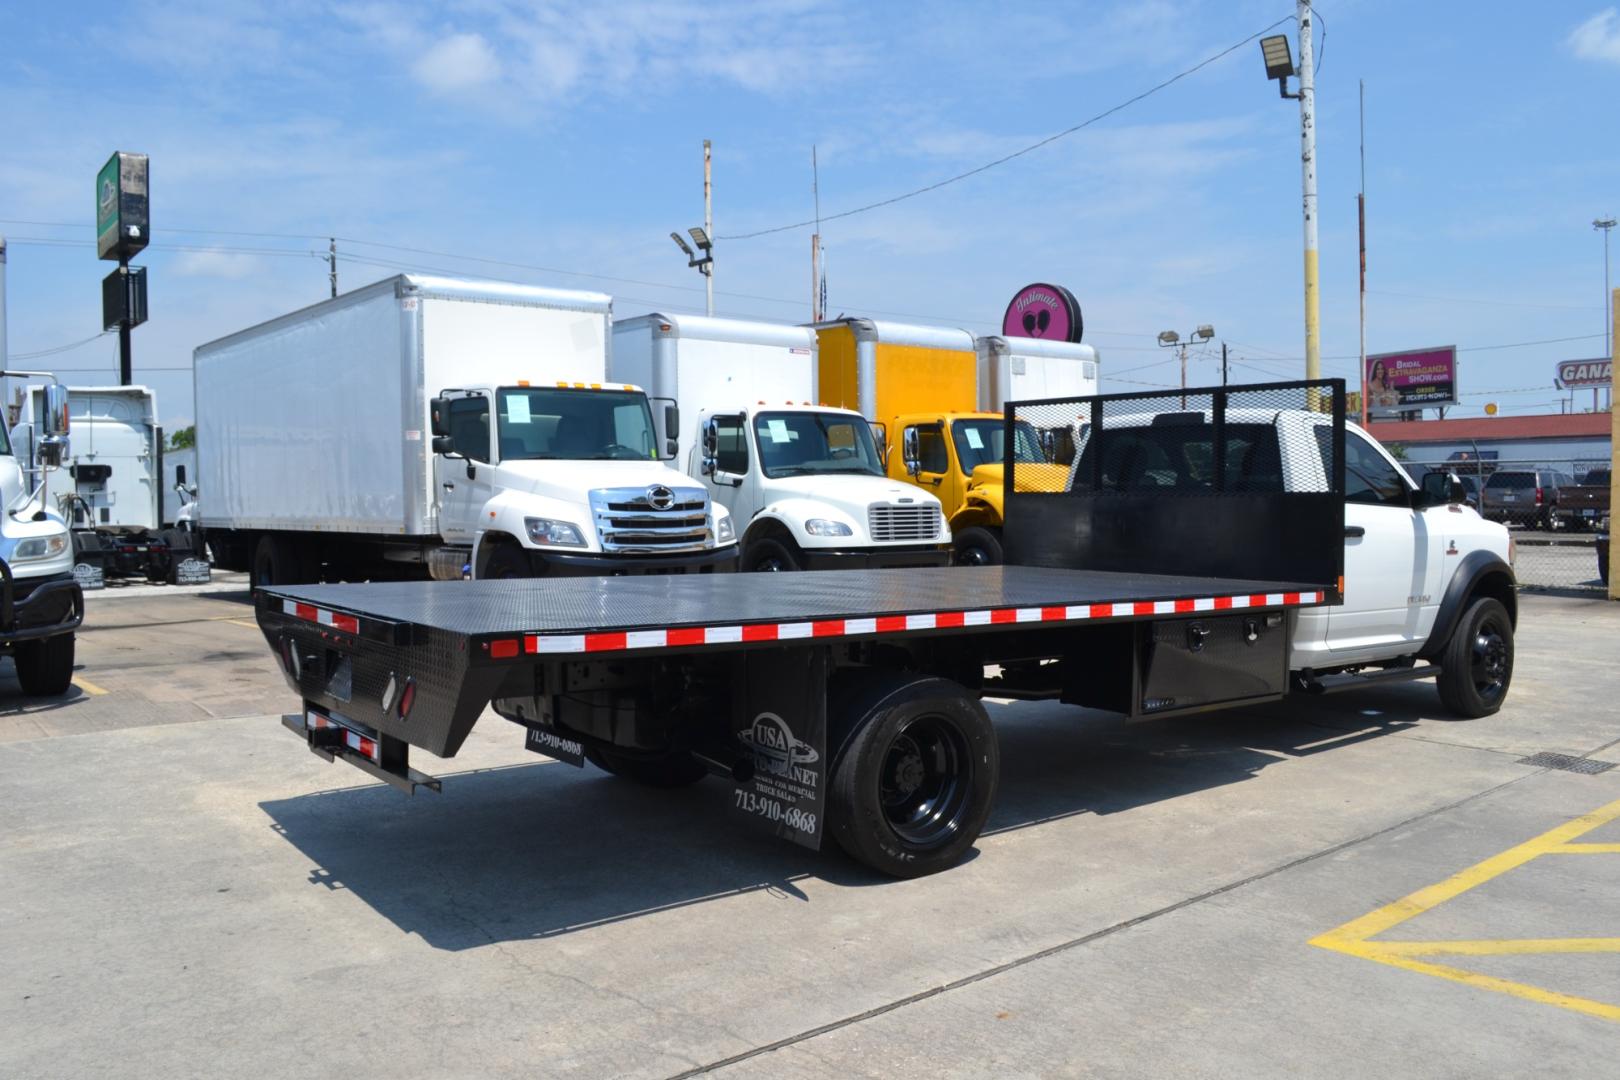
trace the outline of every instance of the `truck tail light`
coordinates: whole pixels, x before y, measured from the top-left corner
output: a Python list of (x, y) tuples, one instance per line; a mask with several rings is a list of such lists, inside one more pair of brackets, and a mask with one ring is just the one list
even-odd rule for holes
[(413, 706), (416, 692), (416, 685), (413, 678), (407, 679), (399, 701), (399, 715), (401, 720), (406, 720)]
[(1543, 488), (1538, 486), (1535, 490), (1535, 501), (1537, 505), (1543, 504), (1544, 498)]

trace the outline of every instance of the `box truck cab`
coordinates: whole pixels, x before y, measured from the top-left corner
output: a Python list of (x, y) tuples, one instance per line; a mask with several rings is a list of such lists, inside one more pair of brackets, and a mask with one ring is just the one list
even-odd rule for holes
[(607, 382), (611, 298), (602, 294), (401, 274), (197, 348), (195, 370), (200, 521), (217, 566), (251, 570), (256, 585), (345, 580), (703, 572), (732, 569), (737, 548), (728, 513), (697, 482), (670, 467), (676, 449), (655, 435), (654, 406), (637, 386)]
[(819, 405), (816, 332), (810, 327), (655, 313), (614, 324), (614, 376), (645, 382), (657, 396), (680, 399), (688, 425), (678, 435), (687, 474), (702, 483), (713, 501), (728, 508), (741, 534), (741, 570), (761, 571), (863, 567), (940, 566), (948, 562), (950, 537), (938, 498), (886, 476), (881, 454), (865, 416), (853, 410)]
[[(25, 695), (50, 696), (64, 694), (71, 684), (75, 650), (75, 632), (83, 618), (83, 594), (73, 575), (73, 553), (68, 527), (49, 489), (70, 449), (68, 396), (66, 389), (53, 383), (41, 391), (38, 419), (26, 417), (8, 436), (0, 424), (0, 655), (13, 656), (18, 680)], [(4, 371), (0, 377), (55, 379), (49, 373)]]

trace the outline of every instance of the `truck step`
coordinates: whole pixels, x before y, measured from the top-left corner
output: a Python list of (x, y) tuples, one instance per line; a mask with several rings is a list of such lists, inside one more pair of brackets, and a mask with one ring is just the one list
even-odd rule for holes
[(1380, 684), (1422, 680), (1437, 677), (1442, 669), (1437, 664), (1423, 664), (1351, 674), (1342, 674), (1322, 676), (1306, 675), (1296, 676), (1298, 690), (1313, 694), (1328, 694)]
[(284, 714), (281, 719), (284, 726), (304, 738), (311, 752), (329, 761), (341, 759), (378, 779), (413, 796), (418, 786), (441, 793), (442, 781), (412, 768), (403, 760), (409, 746), (387, 736), (363, 733), (313, 709), (303, 714)]

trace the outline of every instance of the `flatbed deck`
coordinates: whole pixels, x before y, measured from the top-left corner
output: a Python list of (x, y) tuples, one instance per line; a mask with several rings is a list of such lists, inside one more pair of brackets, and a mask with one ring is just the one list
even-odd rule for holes
[(522, 637), (526, 654), (631, 652), (801, 638), (846, 637), (1025, 624), (1161, 617), (1170, 614), (1321, 605), (1330, 598), (1321, 584), (1008, 566), (971, 568), (824, 571), (811, 574), (668, 575), (590, 579), (387, 583), (274, 587), (261, 592), (261, 604), (302, 619), (345, 628), (344, 616), (434, 630), (468, 638)]

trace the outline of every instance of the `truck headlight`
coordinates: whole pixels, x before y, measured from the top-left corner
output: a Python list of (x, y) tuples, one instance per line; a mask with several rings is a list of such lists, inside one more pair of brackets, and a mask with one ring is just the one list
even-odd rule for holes
[(847, 524), (827, 519), (814, 518), (805, 521), (805, 531), (811, 536), (836, 537), (852, 536), (852, 530)]
[(573, 524), (558, 520), (541, 518), (525, 518), (525, 525), (530, 540), (537, 545), (550, 546), (585, 547), (586, 543), (579, 528)]
[(719, 519), (716, 531), (717, 543), (735, 540), (735, 531), (732, 518), (729, 514)]
[(68, 541), (66, 536), (61, 534), (45, 537), (36, 537), (23, 540), (16, 546), (12, 556), (13, 562), (35, 561), (52, 557), (66, 550)]

